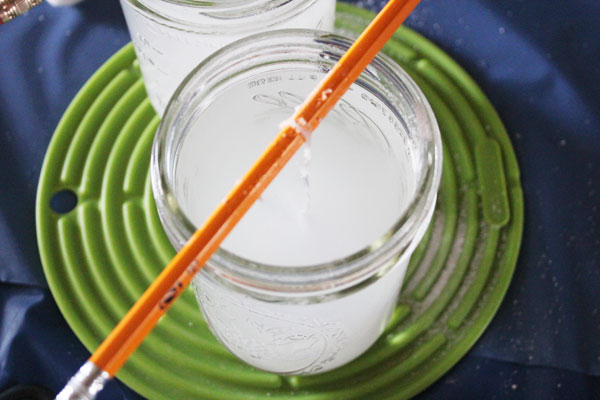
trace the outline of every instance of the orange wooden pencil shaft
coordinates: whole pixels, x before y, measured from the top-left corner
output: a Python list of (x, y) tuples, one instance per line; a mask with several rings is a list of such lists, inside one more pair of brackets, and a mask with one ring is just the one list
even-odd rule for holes
[(197, 230), (185, 245), (144, 293), (89, 359), (97, 367), (113, 376), (153, 328), (160, 318), (189, 283), (194, 275), (218, 248), (227, 235), (284, 166), (306, 140), (305, 135), (311, 133), (375, 56), (419, 2), (419, 0), (391, 0), (365, 30), (298, 110), (289, 125), (285, 127), (226, 199), (213, 213), (201, 228)]

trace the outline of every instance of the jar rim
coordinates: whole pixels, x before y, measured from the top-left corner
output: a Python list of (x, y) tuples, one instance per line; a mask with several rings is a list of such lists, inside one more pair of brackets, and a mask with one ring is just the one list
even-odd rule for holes
[[(158, 23), (176, 29), (183, 29), (202, 34), (241, 34), (255, 30), (254, 25), (259, 25), (264, 28), (275, 26), (307, 9), (319, 0), (221, 0), (216, 2), (195, 0), (120, 0), (128, 3)], [(252, 17), (257, 19), (251, 21)]]
[[(250, 261), (221, 248), (214, 253), (204, 268), (239, 286), (263, 292), (295, 293), (318, 292), (325, 290), (342, 290), (356, 285), (372, 276), (384, 267), (395, 265), (400, 257), (409, 255), (417, 244), (415, 238), (424, 233), (423, 223), (429, 220), (434, 207), (441, 175), (442, 156), (441, 137), (435, 117), (423, 93), (403, 69), (385, 55), (379, 54), (368, 68), (383, 71), (398, 79), (398, 83), (415, 98), (419, 107), (421, 128), (428, 131), (426, 170), (409, 205), (388, 231), (370, 244), (348, 256), (331, 262), (302, 266), (277, 266)], [(289, 51), (295, 47), (314, 51), (329, 50), (329, 56), (337, 51), (340, 56), (352, 44), (352, 40), (333, 34), (319, 31), (294, 29), (259, 33), (230, 44), (209, 57), (190, 73), (178, 88), (168, 105), (155, 137), (152, 150), (151, 169), (152, 185), (161, 221), (171, 241), (181, 245), (189, 238), (196, 228), (179, 207), (173, 191), (171, 176), (167, 173), (168, 163), (173, 161), (166, 152), (167, 140), (176, 134), (177, 130), (186, 124), (182, 116), (190, 107), (190, 100), (203, 91), (208, 93), (215, 88), (208, 87), (212, 81), (223, 82), (223, 75), (231, 72), (225, 67), (228, 61), (243, 65), (246, 71), (253, 67), (242, 63), (257, 60), (256, 51), (272, 52), (277, 49)]]

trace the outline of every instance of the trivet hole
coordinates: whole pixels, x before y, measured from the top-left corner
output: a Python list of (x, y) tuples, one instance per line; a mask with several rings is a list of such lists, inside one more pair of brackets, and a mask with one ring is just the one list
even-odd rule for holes
[(63, 189), (53, 194), (50, 200), (50, 208), (55, 212), (59, 214), (64, 214), (68, 213), (73, 210), (76, 206), (78, 201), (77, 195), (73, 191), (69, 189)]

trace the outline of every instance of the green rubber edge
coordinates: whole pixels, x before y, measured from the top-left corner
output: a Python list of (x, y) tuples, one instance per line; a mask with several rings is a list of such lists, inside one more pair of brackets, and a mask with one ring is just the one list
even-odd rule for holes
[[(136, 353), (118, 376), (134, 389), (148, 397), (166, 398), (143, 380), (144, 374), (162, 381), (162, 385), (177, 385), (183, 388), (180, 394), (201, 395), (207, 398), (285, 398), (292, 396), (305, 399), (366, 398), (372, 387), (382, 387), (394, 382), (400, 377), (410, 377), (409, 384), (399, 387), (384, 388), (375, 398), (405, 398), (420, 392), (455, 364), (477, 340), (496, 312), (507, 289), (517, 260), (523, 228), (523, 201), (516, 158), (505, 130), (496, 112), (478, 87), (459, 66), (437, 47), (409, 29), (401, 28), (384, 50), (408, 70), (423, 88), (433, 84), (443, 97), (445, 88), (451, 87), (447, 94), (457, 95), (451, 85), (455, 85), (465, 98), (458, 101), (458, 117), (477, 125), (477, 116), (485, 115), (486, 125), (474, 135), (465, 139), (469, 145), (486, 146), (479, 152), (479, 163), (472, 162), (478, 158), (477, 149), (473, 155), (460, 140), (444, 144), (458, 155), (455, 160), (460, 182), (468, 186), (474, 184), (473, 164), (479, 167), (477, 173), (481, 177), (482, 154), (496, 153), (493, 162), (500, 174), (506, 172), (504, 183), (510, 190), (497, 190), (498, 173), (491, 174), (481, 189), (484, 218), (491, 226), (482, 265), (474, 282), (464, 295), (465, 301), (454, 310), (447, 323), (451, 329), (460, 330), (468, 316), (477, 308), (478, 313), (460, 339), (452, 344), (452, 332), (426, 334), (426, 330), (444, 310), (446, 302), (416, 324), (410, 321), (408, 335), (399, 325), (414, 315), (411, 304), (400, 304), (386, 331), (390, 334), (379, 342), (383, 344), (366, 354), (376, 361), (378, 353), (392, 352), (409, 345), (417, 348), (402, 361), (390, 360), (390, 372), (368, 377), (350, 389), (343, 389), (327, 380), (328, 374), (309, 377), (282, 378), (238, 366), (235, 362), (207, 356), (209, 360), (226, 364), (226, 368), (216, 374), (210, 363), (199, 371), (194, 359), (187, 363), (193, 372), (186, 377), (193, 378), (195, 373), (204, 373), (219, 379), (232, 379), (240, 384), (259, 386), (258, 392), (249, 387), (245, 393), (205, 379), (203, 389), (178, 377), (157, 376), (147, 364), (170, 361)], [(71, 327), (88, 349), (92, 350), (104, 336), (99, 330), (88, 331), (98, 322), (105, 332), (128, 301), (112, 296), (104, 306), (109, 312), (109, 317), (87, 321), (76, 316), (95, 311), (94, 304), (85, 301), (94, 290), (92, 286), (86, 286), (86, 279), (103, 281), (104, 287), (110, 290), (110, 285), (101, 274), (83, 279), (80, 285), (72, 283), (77, 270), (63, 276), (49, 265), (76, 265), (77, 256), (94, 254), (98, 250), (79, 248), (67, 239), (78, 234), (73, 230), (78, 222), (83, 225), (97, 212), (89, 203), (100, 190), (91, 180), (80, 182), (94, 168), (94, 160), (84, 162), (76, 157), (84, 157), (88, 152), (73, 153), (73, 148), (97, 146), (93, 154), (106, 153), (108, 144), (94, 138), (121, 121), (119, 114), (113, 111), (105, 121), (94, 119), (108, 112), (114, 104), (110, 103), (110, 86), (132, 85), (125, 97), (139, 98), (139, 75), (131, 46), (126, 46), (101, 67), (75, 97), (56, 130), (43, 166), (36, 205), (38, 243), (45, 273), (58, 305)], [(143, 199), (124, 203), (124, 217), (132, 221), (142, 218), (143, 207), (153, 206), (148, 182), (136, 186), (140, 176), (128, 168), (125, 180), (126, 192), (141, 195)], [(63, 188), (74, 190), (79, 198), (78, 212), (59, 217), (47, 209), (51, 194)], [(344, 4), (337, 4), (343, 27), (357, 31), (375, 14)], [(161, 264), (173, 254), (163, 238), (150, 238), (156, 245)], [(136, 120), (153, 119), (147, 130), (159, 123), (152, 117), (147, 100), (145, 105), (136, 108)], [(500, 269), (492, 288), (483, 302), (476, 303), (486, 288), (486, 282), (494, 266)], [(496, 215), (484, 198), (502, 198), (505, 192), (506, 208)], [(200, 344), (217, 357), (229, 357), (215, 341)], [(458, 196), (477, 210), (477, 194), (474, 189)], [(436, 82), (436, 78), (445, 74), (426, 73), (441, 67), (453, 77), (453, 82)], [(76, 137), (83, 143), (69, 147), (70, 132), (76, 129), (90, 129)], [(75, 166), (85, 164), (86, 168), (63, 168), (67, 175), (59, 176), (61, 169), (54, 168), (62, 159)], [(497, 244), (501, 234), (507, 244), (500, 260), (495, 260)], [(150, 133), (141, 134), (143, 146), (136, 147), (136, 153), (143, 154), (143, 148), (150, 145)], [(153, 333), (148, 340), (151, 345), (142, 347), (164, 346), (164, 341)], [(198, 339), (176, 330), (190, 346), (198, 346)], [(322, 393), (310, 393), (312, 382), (324, 382)], [(282, 388), (268, 397), (266, 388), (276, 389), (284, 383), (297, 390)], [(464, 275), (472, 255), (461, 254)], [(131, 285), (137, 276), (127, 274), (120, 280)], [(51, 237), (57, 238), (64, 253), (57, 253)], [(142, 272), (146, 279), (156, 273), (158, 266)], [(130, 285), (129, 297), (134, 299), (140, 289)], [(175, 319), (179, 323), (192, 310), (183, 310)], [(430, 288), (437, 276), (419, 284)], [(133, 238), (144, 233), (138, 229), (126, 234)], [(147, 212), (148, 223), (157, 224), (156, 217)], [(477, 234), (476, 230), (466, 235), (471, 235), (469, 242), (473, 244)], [(463, 276), (451, 279), (457, 288)], [(76, 292), (74, 297), (82, 304), (71, 301), (71, 288)], [(428, 82), (421, 82), (415, 71), (419, 71)], [(141, 243), (134, 259), (145, 259), (139, 250)], [(345, 367), (332, 372), (334, 376), (341, 371), (354, 369)], [(105, 210), (117, 204), (108, 202), (103, 205)], [(63, 260), (59, 254), (65, 254), (74, 260)], [(124, 228), (135, 229), (135, 224), (129, 223)], [(93, 265), (111, 260), (94, 260)], [(88, 235), (95, 228), (88, 223)], [(64, 182), (59, 188), (52, 182)], [(420, 293), (425, 296), (429, 290), (422, 289)], [(95, 99), (98, 93), (106, 99)], [(229, 374), (229, 367), (238, 372)], [(499, 228), (506, 224), (502, 235)]]

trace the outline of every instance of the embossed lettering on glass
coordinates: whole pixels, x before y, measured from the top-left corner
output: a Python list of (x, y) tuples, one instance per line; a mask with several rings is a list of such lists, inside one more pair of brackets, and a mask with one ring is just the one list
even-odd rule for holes
[(205, 58), (214, 51), (233, 41), (255, 33), (274, 29), (299, 28), (319, 29), (329, 31), (333, 30), (335, 7), (335, 0), (222, 0), (214, 2), (195, 0), (120, 0), (121, 4), (139, 63), (150, 101), (158, 114), (162, 115), (171, 96), (186, 75)]
[[(370, 65), (251, 209), (193, 281), (193, 287), (205, 318), (217, 338), (236, 356), (257, 368), (282, 374), (312, 374), (326, 371), (347, 363), (364, 352), (381, 334), (395, 306), (410, 255), (424, 233), (433, 213), (441, 172), (441, 140), (435, 119), (423, 94), (403, 70), (382, 54)], [(288, 30), (261, 34), (233, 43), (208, 58), (179, 86), (158, 130), (153, 147), (151, 166), (152, 183), (159, 215), (169, 239), (179, 249), (278, 133), (278, 125), (287, 118), (352, 43), (348, 38), (306, 30)]]

